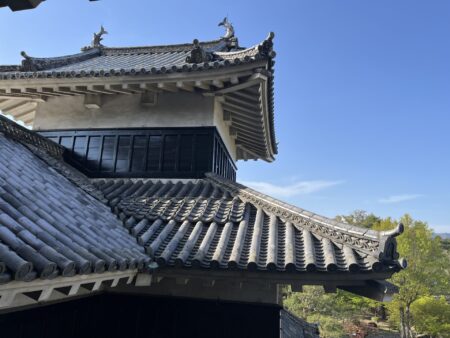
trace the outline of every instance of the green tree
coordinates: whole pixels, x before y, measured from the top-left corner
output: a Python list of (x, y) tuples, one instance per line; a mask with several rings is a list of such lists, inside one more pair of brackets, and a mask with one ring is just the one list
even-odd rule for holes
[[(429, 297), (433, 295), (450, 295), (449, 283), (450, 279), (450, 253), (445, 250), (441, 238), (433, 236), (426, 223), (412, 219), (408, 214), (400, 219), (405, 227), (405, 232), (397, 238), (398, 250), (401, 256), (406, 258), (408, 262), (407, 268), (393, 275), (391, 282), (399, 287), (399, 292), (390, 303), (380, 303), (339, 290), (334, 294), (326, 294), (321, 287), (304, 287), (303, 293), (295, 293), (288, 291), (284, 305), (290, 310), (299, 316), (309, 321), (318, 322), (323, 336), (328, 337), (345, 337), (345, 324), (352, 320), (376, 316), (383, 317), (378, 314), (385, 312), (384, 307), (388, 310), (389, 321), (400, 330), (402, 338), (412, 338), (415, 331), (419, 333), (424, 333), (437, 337), (449, 337), (448, 333), (449, 329), (448, 306), (441, 298)], [(382, 231), (394, 228), (399, 223), (391, 218), (382, 219), (372, 214), (362, 211), (356, 211), (348, 216), (339, 216), (335, 219), (351, 224), (355, 224)]]
[[(442, 239), (441, 237), (441, 244), (443, 249), (447, 251), (448, 254), (450, 251), (450, 238), (446, 238)], [(438, 237), (440, 238), (439, 235)]]
[(367, 211), (361, 210), (355, 210), (352, 214), (348, 215), (340, 215), (335, 217), (335, 219), (341, 222), (366, 228), (372, 228), (373, 226), (381, 221), (381, 219), (372, 213), (369, 214)]
[(323, 337), (333, 338), (338, 337), (345, 337), (344, 326), (345, 323), (356, 318), (371, 317), (377, 305), (375, 301), (340, 290), (335, 293), (325, 293), (322, 287), (318, 286), (303, 286), (303, 292), (291, 292), (289, 288), (285, 289), (286, 298), (283, 303), (286, 308), (300, 317), (310, 322), (318, 322), (322, 338)]
[(425, 296), (418, 299), (412, 304), (411, 308), (414, 318), (414, 327), (419, 332), (427, 334), (433, 337), (450, 337), (450, 305), (444, 297)]
[[(404, 215), (401, 220), (405, 227), (405, 232), (397, 238), (398, 244), (398, 252), (408, 260), (408, 267), (398, 273), (394, 274), (391, 281), (395, 284), (399, 286), (399, 293), (395, 295), (393, 301), (387, 305), (390, 312), (390, 321), (399, 325), (401, 338), (412, 338), (414, 324), (419, 322), (419, 318), (412, 313), (411, 307), (416, 300), (423, 296), (431, 294), (446, 294), (449, 289), (449, 282), (448, 269), (449, 263), (447, 255), (444, 255), (439, 238), (433, 238), (432, 232), (424, 222), (414, 220), (408, 215)], [(388, 218), (373, 226), (377, 230), (386, 230), (395, 227), (396, 223), (392, 219)]]

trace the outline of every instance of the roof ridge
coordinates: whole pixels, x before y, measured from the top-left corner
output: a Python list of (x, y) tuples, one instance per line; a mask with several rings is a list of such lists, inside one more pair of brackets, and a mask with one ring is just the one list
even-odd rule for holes
[(82, 62), (95, 57), (101, 55), (101, 48), (92, 48), (75, 54), (73, 54), (55, 57), (33, 57), (29, 56), (26, 52), (22, 51), (21, 54), (24, 59), (20, 68), (20, 71), (40, 71), (65, 66), (76, 63)]
[[(172, 51), (188, 51), (192, 50), (193, 42), (187, 43), (172, 44), (160, 45), (155, 45), (133, 46), (111, 47), (104, 46), (100, 49), (105, 52), (125, 51), (144, 50), (149, 50), (156, 49), (155, 53), (162, 52), (163, 50)], [(200, 46), (208, 48), (220, 43), (221, 41), (226, 43), (226, 39), (221, 38), (221, 39), (212, 40), (208, 41), (199, 41)]]
[(336, 243), (348, 245), (355, 249), (378, 258), (390, 261), (398, 260), (398, 254), (396, 251), (396, 246), (395, 237), (403, 232), (403, 225), (399, 224), (396, 228), (390, 231), (382, 232), (350, 225), (327, 218), (286, 203), (233, 181), (228, 180), (213, 173), (206, 173), (207, 179), (232, 193), (240, 197), (243, 201), (251, 203), (256, 206), (268, 211), (293, 224), (309, 230), (317, 235), (331, 239)]

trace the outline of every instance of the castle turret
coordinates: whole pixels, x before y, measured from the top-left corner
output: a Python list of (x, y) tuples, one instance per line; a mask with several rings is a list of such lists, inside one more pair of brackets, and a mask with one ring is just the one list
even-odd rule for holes
[[(273, 85), (274, 57), (272, 33), (258, 45), (248, 48), (240, 47), (231, 24), (225, 19), (219, 24), (227, 29), (224, 37), (213, 41), (161, 46), (111, 48), (103, 46), (104, 27), (79, 54), (49, 58), (35, 58), (23, 53), (22, 65), (0, 66), (0, 109), (34, 129), (29, 131), (0, 115), (0, 285), (0, 309), (24, 305), (22, 297), (15, 302), (15, 295), (46, 288), (37, 300), (49, 299), (53, 289), (70, 286), (68, 297), (75, 296), (84, 282), (99, 287), (108, 280), (123, 293), (274, 304), (279, 301), (278, 286), (289, 284), (293, 290), (300, 290), (303, 285), (322, 285), (331, 292), (339, 288), (379, 300), (388, 299), (396, 289), (384, 280), (407, 266), (397, 251), (396, 237), (404, 231), (401, 225), (390, 231), (380, 232), (330, 219), (275, 199), (236, 182), (236, 161), (246, 159), (273, 161), (277, 151), (274, 128)], [(118, 285), (119, 279), (127, 277), (128, 285)], [(54, 279), (42, 284), (37, 278)], [(32, 289), (21, 281), (28, 281), (37, 289)], [(271, 318), (279, 326), (280, 316)]]
[(240, 47), (231, 24), (225, 19), (221, 24), (227, 28), (225, 36), (215, 41), (159, 46), (109, 48), (102, 44), (103, 35), (107, 33), (103, 27), (94, 37), (91, 44), (77, 54), (50, 58), (31, 57), (22, 52), (24, 59), (21, 66), (4, 66), (0, 76), (7, 88), (1, 90), (6, 97), (0, 99), (0, 109), (68, 149), (67, 160), (90, 177), (146, 177), (169, 178), (199, 178), (210, 172), (235, 180), (236, 160), (259, 159), (272, 162), (277, 151), (273, 121), (273, 33), (258, 45), (248, 48)]

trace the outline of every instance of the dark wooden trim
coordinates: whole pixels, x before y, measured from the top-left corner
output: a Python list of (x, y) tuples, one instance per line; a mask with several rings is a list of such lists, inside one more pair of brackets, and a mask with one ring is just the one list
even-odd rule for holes
[[(65, 160), (88, 176), (94, 178), (197, 178), (202, 178), (206, 172), (212, 172), (232, 180), (236, 178), (236, 166), (215, 127), (198, 127), (184, 128), (178, 127), (176, 128), (138, 128), (86, 129), (42, 130), (38, 132), (57, 143), (62, 144), (66, 137), (71, 137), (72, 141), (71, 147), (66, 145)], [(77, 139), (84, 140), (84, 148), (76, 153)], [(93, 159), (87, 159), (95, 153), (90, 154), (90, 149), (97, 151), (97, 164), (93, 164)], [(139, 143), (137, 149), (135, 145), (137, 137), (145, 137), (143, 144)], [(100, 144), (92, 144), (93, 137), (99, 137)], [(152, 137), (161, 137), (155, 146), (152, 142)], [(108, 143), (108, 147), (104, 146), (108, 136), (110, 138)]]

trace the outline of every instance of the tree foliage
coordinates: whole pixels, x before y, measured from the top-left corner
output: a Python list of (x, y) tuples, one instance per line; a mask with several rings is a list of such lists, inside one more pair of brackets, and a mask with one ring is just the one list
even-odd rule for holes
[[(287, 297), (284, 304), (288, 309), (306, 320), (319, 323), (323, 337), (345, 337), (345, 323), (358, 318), (383, 317), (379, 315), (387, 307), (388, 321), (401, 332), (401, 338), (411, 338), (420, 333), (427, 334), (433, 337), (449, 337), (450, 327), (450, 306), (447, 300), (441, 296), (450, 294), (450, 256), (441, 238), (433, 236), (432, 232), (425, 222), (414, 220), (408, 215), (404, 215), (400, 221), (404, 224), (405, 230), (401, 236), (397, 237), (398, 249), (401, 256), (406, 258), (408, 262), (407, 268), (393, 275), (391, 282), (399, 287), (399, 291), (390, 303), (380, 303), (339, 290), (336, 294), (327, 294), (319, 287), (304, 287), (303, 293), (294, 293), (287, 290)], [(347, 216), (337, 216), (336, 219), (349, 224), (362, 226), (380, 231), (393, 229), (399, 222), (391, 218), (382, 219), (372, 214), (359, 210)]]
[(414, 316), (414, 324), (416, 331), (435, 337), (450, 337), (450, 305), (444, 297), (423, 296), (415, 301), (411, 306), (411, 310)]
[(302, 292), (291, 292), (289, 288), (285, 291), (286, 295), (286, 299), (283, 305), (289, 310), (298, 316), (310, 322), (318, 323), (322, 337), (334, 338), (335, 337), (347, 337), (345, 330), (347, 324), (357, 317), (370, 317), (375, 313), (378, 303), (369, 299), (355, 295), (345, 291), (339, 290), (335, 294), (325, 293), (322, 287), (318, 286), (305, 286)]
[(378, 217), (371, 213), (370, 214), (363, 210), (355, 210), (352, 214), (348, 215), (340, 215), (335, 217), (335, 219), (341, 222), (366, 228), (371, 228), (382, 220)]
[[(414, 220), (408, 215), (404, 215), (401, 220), (405, 227), (405, 231), (397, 240), (399, 253), (408, 260), (408, 267), (393, 276), (391, 281), (399, 287), (399, 293), (395, 295), (393, 301), (387, 305), (391, 314), (390, 319), (391, 322), (400, 326), (401, 338), (412, 338), (414, 335), (413, 329), (420, 320), (420, 316), (415, 315), (411, 307), (416, 300), (423, 296), (432, 294), (437, 295), (447, 294), (449, 290), (449, 263), (448, 256), (444, 254), (439, 238), (433, 238), (432, 232), (424, 222)], [(377, 230), (385, 230), (393, 228), (396, 224), (392, 219), (388, 218), (373, 227)]]

